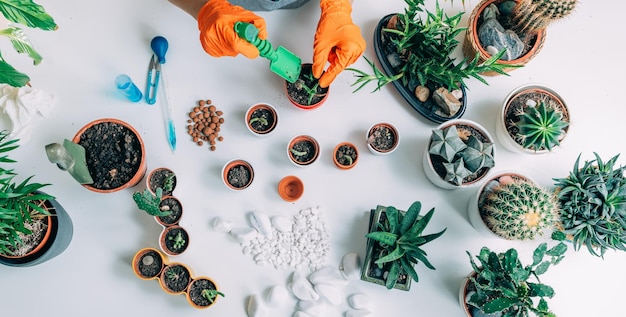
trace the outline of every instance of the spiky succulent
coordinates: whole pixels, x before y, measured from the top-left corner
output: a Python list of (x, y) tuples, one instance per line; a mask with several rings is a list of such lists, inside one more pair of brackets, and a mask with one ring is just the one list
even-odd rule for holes
[(428, 224), (434, 212), (434, 208), (430, 209), (424, 216), (420, 216), (421, 202), (415, 201), (406, 212), (399, 211), (395, 207), (391, 206), (387, 207), (385, 212), (386, 220), (378, 225), (375, 231), (368, 233), (366, 237), (375, 241), (384, 249), (383, 255), (377, 258), (374, 262), (382, 269), (384, 265), (390, 263), (387, 277), (386, 278), (386, 287), (391, 290), (395, 285), (401, 273), (405, 271), (416, 283), (418, 280), (418, 275), (413, 266), (420, 262), (430, 269), (435, 270), (434, 266), (430, 263), (426, 257), (426, 252), (421, 249), (422, 246), (438, 238), (444, 233), (446, 229), (436, 233), (427, 235), (421, 235)]
[(133, 199), (137, 205), (139, 209), (143, 210), (150, 215), (159, 217), (171, 215), (171, 211), (167, 210), (161, 210), (160, 204), (162, 199), (163, 191), (162, 187), (158, 187), (153, 195), (147, 188), (142, 192), (137, 192), (133, 193)]
[(607, 249), (626, 251), (626, 179), (625, 175), (626, 167), (616, 165), (619, 154), (604, 163), (598, 154), (594, 152), (595, 160), (586, 161), (581, 168), (579, 164), (580, 154), (567, 178), (555, 178), (555, 188), (561, 207), (561, 219), (565, 233), (571, 235), (574, 248), (578, 250), (584, 245), (592, 255), (603, 257)]
[(533, 33), (540, 29), (546, 28), (549, 24), (570, 14), (574, 9), (577, 3), (577, 0), (519, 0), (513, 10), (514, 28), (519, 34), (529, 32)]
[(540, 101), (536, 106), (529, 105), (524, 108), (524, 111), (516, 125), (519, 131), (518, 138), (524, 148), (537, 151), (540, 150), (551, 150), (556, 146), (560, 145), (560, 141), (563, 137), (569, 124), (564, 118), (562, 112), (551, 106), (544, 101)]
[(482, 248), (477, 258), (479, 264), (475, 262), (471, 254), (467, 252), (475, 275), (470, 276), (468, 290), (473, 292), (467, 301), (468, 304), (479, 309), (490, 316), (513, 317), (526, 317), (531, 315), (542, 317), (552, 317), (556, 316), (549, 310), (548, 304), (545, 298), (552, 298), (555, 293), (552, 287), (541, 282), (538, 276), (545, 273), (549, 267), (558, 264), (564, 257), (567, 247), (562, 241), (565, 237), (559, 232), (553, 233), (553, 239), (558, 240), (558, 244), (548, 249), (547, 243), (542, 243), (534, 250), (532, 264), (524, 266), (519, 259), (517, 250), (512, 248), (503, 253), (497, 253), (486, 247)]
[(500, 183), (486, 191), (479, 204), (481, 215), (490, 229), (499, 236), (512, 240), (531, 240), (544, 233), (545, 229), (552, 229), (557, 226), (559, 215), (559, 204), (554, 194), (540, 187), (528, 180), (520, 178), (511, 178), (511, 182)]

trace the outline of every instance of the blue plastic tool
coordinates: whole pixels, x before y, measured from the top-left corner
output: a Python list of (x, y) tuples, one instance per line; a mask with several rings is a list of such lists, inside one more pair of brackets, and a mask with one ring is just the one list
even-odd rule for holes
[(155, 77), (153, 83), (148, 82), (149, 88), (153, 86), (153, 95), (146, 91), (146, 101), (149, 103), (155, 103), (159, 80), (163, 81), (162, 86), (163, 98), (162, 109), (165, 126), (166, 136), (172, 152), (176, 149), (176, 138), (175, 127), (172, 118), (172, 110), (170, 106), (170, 102), (168, 92), (168, 84), (164, 69), (161, 65), (165, 63), (165, 55), (169, 46), (168, 42), (163, 36), (155, 36), (151, 42), (151, 47), (154, 53), (151, 60), (151, 67), (148, 74), (150, 80), (152, 69), (154, 69)]

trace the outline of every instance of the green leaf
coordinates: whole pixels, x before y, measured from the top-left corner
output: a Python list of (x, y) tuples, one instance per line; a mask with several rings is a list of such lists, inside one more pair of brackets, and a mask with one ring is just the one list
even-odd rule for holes
[(418, 217), (421, 209), (421, 202), (417, 201), (415, 201), (408, 209), (405, 214), (402, 220), (400, 228), (400, 233), (403, 234), (414, 224)]
[(487, 313), (488, 314), (499, 312), (509, 308), (513, 306), (516, 302), (516, 300), (507, 298), (497, 298), (495, 299), (490, 301), (486, 303), (485, 304), (482, 308), (483, 312)]
[(376, 232), (372, 232), (367, 234), (366, 237), (379, 242), (382, 244), (387, 245), (394, 245), (399, 237), (397, 235), (389, 232), (378, 231)]
[(381, 265), (385, 263), (395, 261), (403, 257), (406, 251), (398, 246), (393, 250), (393, 251), (382, 257), (376, 260), (375, 263), (380, 266)]
[(395, 285), (400, 274), (401, 269), (400, 265), (397, 261), (393, 261), (395, 262), (392, 262), (387, 276), (386, 285), (387, 289), (392, 289)]
[(428, 224), (433, 215), (435, 209), (431, 208), (425, 215), (415, 222), (411, 228), (405, 232), (404, 236), (405, 235), (409, 237), (418, 236), (421, 234)]
[(397, 209), (392, 206), (390, 206), (386, 208), (385, 214), (387, 217), (388, 222), (389, 226), (389, 232), (396, 234), (398, 234), (399, 213)]
[(7, 84), (14, 87), (22, 87), (26, 85), (30, 80), (30, 79), (27, 75), (20, 72), (4, 61), (0, 59), (0, 84)]
[(554, 295), (554, 289), (548, 285), (535, 283), (527, 283), (530, 289), (530, 294), (528, 294), (532, 297), (545, 297), (552, 298)]
[(38, 28), (44, 30), (55, 30), (57, 26), (53, 18), (45, 11), (44, 7), (31, 0), (0, 0), (0, 12), (10, 21), (24, 25), (33, 28)]
[(13, 27), (0, 31), (0, 35), (8, 37), (14, 48), (18, 53), (24, 53), (33, 59), (34, 64), (37, 65), (41, 62), (42, 58), (39, 54), (34, 48), (22, 29), (15, 27)]

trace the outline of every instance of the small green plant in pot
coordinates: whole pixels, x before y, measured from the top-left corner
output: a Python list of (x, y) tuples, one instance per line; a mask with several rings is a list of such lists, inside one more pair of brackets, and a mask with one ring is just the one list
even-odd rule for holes
[(626, 175), (625, 177), (626, 167), (616, 165), (619, 154), (614, 156), (605, 163), (597, 153), (593, 153), (596, 159), (585, 162), (581, 168), (580, 163), (580, 154), (575, 163), (573, 169), (566, 178), (555, 178), (555, 188), (561, 207), (561, 217), (564, 232), (571, 238), (575, 250), (579, 250), (584, 245), (592, 255), (603, 257), (607, 250), (617, 250), (626, 251)]
[(434, 208), (430, 209), (425, 215), (420, 216), (421, 202), (415, 201), (406, 212), (400, 211), (392, 206), (386, 207), (384, 213), (378, 212), (378, 220), (374, 219), (371, 230), (366, 236), (369, 240), (368, 245), (368, 254), (372, 257), (364, 262), (361, 279), (374, 282), (370, 275), (371, 266), (376, 266), (380, 272), (387, 271), (384, 284), (387, 289), (393, 289), (402, 275), (408, 275), (408, 278), (418, 282), (418, 275), (414, 268), (415, 264), (422, 262), (428, 268), (434, 270), (434, 266), (428, 261), (426, 252), (421, 248), (426, 244), (440, 237), (447, 230), (445, 229), (433, 234), (422, 235), (434, 213)]
[(495, 252), (484, 246), (476, 257), (479, 263), (476, 263), (472, 255), (467, 251), (473, 271), (468, 278), (469, 282), (465, 286), (465, 294), (462, 304), (472, 306), (490, 316), (512, 317), (517, 316), (528, 316), (532, 313), (537, 316), (552, 317), (557, 316), (549, 310), (546, 298), (552, 298), (555, 293), (552, 287), (541, 282), (539, 276), (547, 272), (550, 267), (557, 264), (562, 260), (567, 249), (567, 245), (561, 241), (566, 237), (560, 232), (555, 232), (552, 238), (560, 242), (549, 249), (546, 242), (540, 244), (534, 251), (532, 255), (532, 263), (524, 266), (518, 257), (517, 249), (512, 248), (503, 253)]
[(143, 210), (150, 215), (157, 217), (161, 217), (170, 215), (172, 211), (166, 210), (162, 210), (160, 204), (162, 199), (163, 191), (162, 187), (158, 187), (155, 194), (146, 189), (142, 192), (137, 192), (133, 193), (133, 199), (137, 205), (139, 209)]

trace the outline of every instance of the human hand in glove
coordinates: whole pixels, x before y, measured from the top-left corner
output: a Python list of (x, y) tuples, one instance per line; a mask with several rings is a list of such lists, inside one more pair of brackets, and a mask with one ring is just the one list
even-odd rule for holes
[(234, 26), (236, 22), (245, 22), (253, 24), (259, 31), (258, 37), (263, 40), (267, 38), (266, 25), (264, 19), (249, 11), (239, 6), (231, 5), (227, 0), (209, 0), (200, 10), (197, 17), (198, 25), (200, 32), (200, 39), (203, 49), (210, 55), (215, 57), (243, 55), (249, 58), (255, 58), (259, 56), (259, 52), (257, 48), (245, 40), (240, 38), (234, 30)]
[[(329, 86), (339, 73), (358, 59), (364, 51), (366, 46), (365, 41), (362, 36), (359, 27), (352, 22), (351, 15), (351, 4), (349, 0), (320, 0), (321, 14), (314, 40), (313, 67), (312, 68), (314, 76), (319, 79), (320, 86), (324, 88)], [(324, 71), (327, 62), (331, 63), (324, 73)]]

